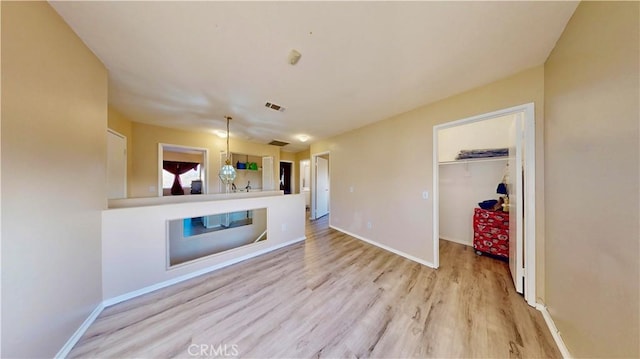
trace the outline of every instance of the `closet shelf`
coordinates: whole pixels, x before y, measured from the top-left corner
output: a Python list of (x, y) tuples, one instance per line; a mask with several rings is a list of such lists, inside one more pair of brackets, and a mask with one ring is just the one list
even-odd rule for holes
[(445, 161), (439, 162), (439, 166), (440, 165), (463, 164), (485, 162), (507, 161), (510, 158), (505, 156), (506, 157), (490, 157), (486, 158), (466, 159), (461, 160)]

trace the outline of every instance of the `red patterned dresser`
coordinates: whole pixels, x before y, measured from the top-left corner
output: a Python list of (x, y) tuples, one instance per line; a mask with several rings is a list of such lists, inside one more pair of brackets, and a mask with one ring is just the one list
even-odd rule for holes
[(473, 247), (477, 251), (494, 255), (501, 257), (508, 258), (509, 254), (509, 213), (500, 211), (490, 211), (478, 208), (474, 208), (473, 226), (474, 230)]

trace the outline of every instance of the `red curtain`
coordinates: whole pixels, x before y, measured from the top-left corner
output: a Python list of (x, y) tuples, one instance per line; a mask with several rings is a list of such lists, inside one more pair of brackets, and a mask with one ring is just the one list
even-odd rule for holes
[(184, 191), (181, 184), (180, 178), (179, 176), (191, 170), (196, 170), (199, 163), (186, 162), (168, 161), (163, 161), (163, 169), (173, 174), (174, 176), (174, 181), (171, 190), (171, 195), (184, 195)]

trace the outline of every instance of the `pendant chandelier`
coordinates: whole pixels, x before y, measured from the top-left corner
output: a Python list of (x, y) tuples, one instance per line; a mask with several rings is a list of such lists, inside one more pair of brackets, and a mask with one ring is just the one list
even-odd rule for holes
[(229, 139), (230, 135), (229, 128), (229, 123), (232, 117), (228, 116), (224, 116), (227, 121), (227, 129), (226, 152), (226, 159), (225, 163), (221, 168), (219, 172), (219, 177), (226, 186), (228, 191), (229, 190), (228, 186), (233, 183), (236, 177), (236, 173), (235, 168), (231, 165), (229, 143)]

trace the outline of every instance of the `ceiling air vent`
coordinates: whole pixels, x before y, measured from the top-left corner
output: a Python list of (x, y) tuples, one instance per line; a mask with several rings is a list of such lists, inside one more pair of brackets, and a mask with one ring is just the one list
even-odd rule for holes
[(264, 106), (274, 110), (281, 112), (284, 112), (285, 110), (285, 108), (281, 106), (270, 102), (266, 102)]
[(273, 145), (282, 147), (287, 145), (290, 143), (286, 142), (277, 140), (272, 140), (269, 144), (269, 145)]

